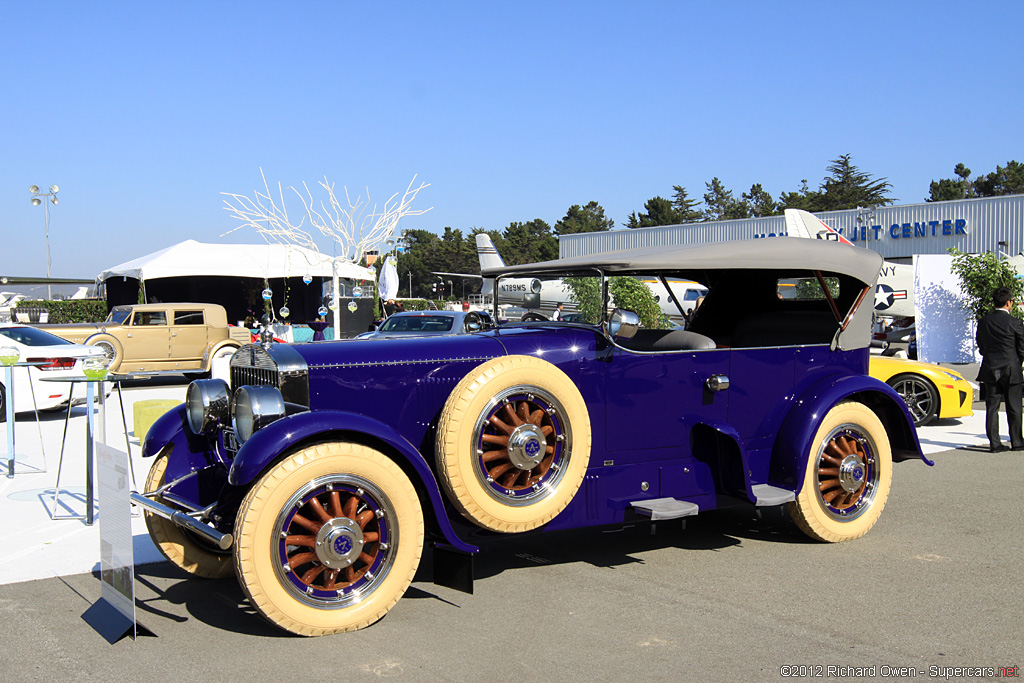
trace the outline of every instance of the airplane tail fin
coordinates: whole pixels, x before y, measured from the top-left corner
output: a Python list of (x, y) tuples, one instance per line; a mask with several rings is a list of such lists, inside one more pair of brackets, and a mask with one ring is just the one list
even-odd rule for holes
[(786, 232), (790, 237), (825, 239), (835, 241), (852, 246), (852, 242), (835, 230), (807, 211), (795, 209), (785, 209)]
[[(494, 246), (490, 235), (483, 233), (478, 233), (476, 237), (477, 251), (481, 270), (492, 268), (500, 268), (506, 265)], [(491, 278), (484, 278), (482, 290), (482, 294), (486, 296), (493, 296), (494, 280)]]

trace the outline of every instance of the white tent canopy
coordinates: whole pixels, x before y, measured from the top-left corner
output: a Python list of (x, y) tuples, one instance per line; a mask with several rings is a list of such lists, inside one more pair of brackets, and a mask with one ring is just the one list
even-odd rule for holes
[[(299, 246), (278, 244), (249, 245), (200, 243), (193, 240), (188, 240), (164, 249), (102, 271), (97, 278), (98, 283), (113, 277), (128, 277), (142, 281), (160, 278), (191, 276), (226, 276), (262, 278), (301, 277), (305, 275), (328, 278), (333, 276), (333, 258)], [(349, 262), (338, 262), (338, 277), (359, 280), (375, 280), (375, 271)]]

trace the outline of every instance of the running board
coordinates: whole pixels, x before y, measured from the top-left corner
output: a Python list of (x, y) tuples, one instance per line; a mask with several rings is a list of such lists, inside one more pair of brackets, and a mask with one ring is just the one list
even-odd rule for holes
[(755, 505), (759, 507), (780, 505), (784, 503), (795, 501), (796, 496), (795, 492), (765, 484), (753, 485), (751, 489), (755, 497)]
[(639, 514), (648, 517), (653, 521), (679, 518), (698, 514), (699, 506), (695, 503), (680, 500), (673, 498), (659, 498), (630, 502), (631, 507)]

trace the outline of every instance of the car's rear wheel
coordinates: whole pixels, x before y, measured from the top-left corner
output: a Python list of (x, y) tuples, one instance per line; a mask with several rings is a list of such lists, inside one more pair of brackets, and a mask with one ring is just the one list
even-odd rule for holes
[(878, 417), (863, 404), (849, 401), (838, 404), (827, 413), (812, 441), (802, 487), (794, 502), (788, 503), (790, 514), (800, 529), (813, 538), (829, 542), (845, 541), (863, 536), (874, 524), (883, 510), (891, 484), (892, 467), (891, 450), (887, 435)]
[(415, 488), (400, 467), (381, 453), (366, 446), (344, 442), (331, 442), (305, 448), (277, 463), (255, 484), (243, 501), (236, 520), (235, 567), (241, 584), (254, 607), (270, 621), (293, 633), (311, 636), (358, 629), (376, 622), (396, 603), (409, 586), (418, 567), (424, 539), (424, 522)]
[(914, 421), (915, 427), (925, 426), (934, 420), (938, 413), (939, 407), (938, 392), (930, 382), (921, 376), (908, 373), (904, 373), (889, 379), (887, 383), (903, 398)]
[[(147, 512), (144, 515), (147, 528), (152, 539), (160, 552), (173, 564), (193, 576), (215, 579), (230, 576), (234, 570), (231, 552), (222, 550), (168, 520)], [(152, 464), (145, 485), (145, 492), (155, 491), (165, 483), (168, 456), (160, 456)], [(156, 500), (166, 505), (174, 507), (173, 503), (157, 496)]]
[(582, 483), (589, 459), (591, 441), (589, 412), (577, 388), (565, 374), (551, 363), (529, 356), (507, 356), (484, 362), (461, 380), (446, 403), (438, 426), (437, 461), (443, 486), (459, 510), (477, 525), (498, 532), (518, 532), (536, 528), (550, 521), (567, 506)]

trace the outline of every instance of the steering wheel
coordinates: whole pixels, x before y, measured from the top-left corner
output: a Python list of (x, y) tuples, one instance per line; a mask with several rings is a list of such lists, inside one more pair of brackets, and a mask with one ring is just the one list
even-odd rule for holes
[(545, 322), (548, 321), (548, 318), (542, 314), (533, 311), (529, 311), (521, 317), (521, 322), (541, 321)]

